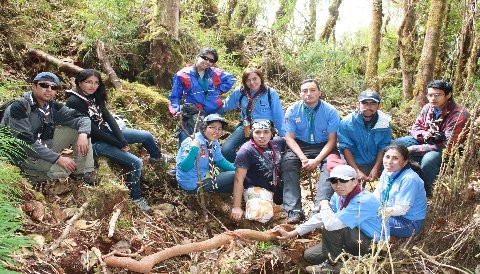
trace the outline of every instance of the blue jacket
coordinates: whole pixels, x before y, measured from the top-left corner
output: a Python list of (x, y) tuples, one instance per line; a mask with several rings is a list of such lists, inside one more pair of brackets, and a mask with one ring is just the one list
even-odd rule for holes
[(375, 163), (378, 152), (383, 151), (385, 147), (391, 143), (392, 137), (392, 130), (390, 126), (391, 117), (380, 111), (377, 111), (379, 116), (376, 125), (371, 129), (367, 129), (364, 124), (364, 120), (361, 114), (357, 110), (343, 118), (340, 122), (338, 133), (339, 148), (341, 153), (343, 154), (344, 149), (348, 149), (352, 152), (355, 162), (362, 165)]
[(236, 81), (233, 75), (225, 72), (222, 70), (214, 67), (208, 68), (205, 72), (206, 77), (209, 79), (208, 91), (205, 93), (198, 81), (197, 77), (199, 77), (195, 67), (190, 65), (182, 69), (173, 76), (173, 88), (168, 98), (170, 101), (169, 109), (172, 114), (179, 112), (182, 98), (184, 97), (184, 103), (191, 103), (204, 110), (207, 115), (215, 112), (224, 105), (220, 95), (230, 90)]
[[(267, 86), (267, 92), (260, 95), (255, 99), (252, 112), (251, 114), (252, 120), (261, 119), (267, 119), (273, 121), (275, 128), (279, 131), (279, 136), (283, 137), (285, 135), (284, 126), (284, 114), (279, 96), (276, 90), (275, 90)], [(240, 88), (236, 88), (224, 101), (224, 105), (221, 110), (221, 112), (232, 110), (240, 106), (241, 112), (241, 121), (246, 120), (246, 110), (248, 102), (248, 98), (245, 94), (242, 98), (242, 94)], [(268, 96), (268, 92), (270, 92), (271, 104), (270, 104)], [(252, 92), (252, 96), (256, 93)]]

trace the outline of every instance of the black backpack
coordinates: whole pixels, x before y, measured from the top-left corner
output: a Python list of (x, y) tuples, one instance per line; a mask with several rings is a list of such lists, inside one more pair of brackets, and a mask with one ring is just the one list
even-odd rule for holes
[(12, 99), (0, 105), (0, 123), (3, 119), (3, 117), (5, 112), (8, 107), (9, 106), (14, 102), (15, 102), (16, 99)]

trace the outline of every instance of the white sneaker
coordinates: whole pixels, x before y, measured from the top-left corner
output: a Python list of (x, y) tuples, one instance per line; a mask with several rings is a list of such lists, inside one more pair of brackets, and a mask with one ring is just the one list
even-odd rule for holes
[(132, 202), (141, 210), (146, 212), (151, 210), (151, 208), (148, 204), (146, 200), (143, 197), (135, 200)]

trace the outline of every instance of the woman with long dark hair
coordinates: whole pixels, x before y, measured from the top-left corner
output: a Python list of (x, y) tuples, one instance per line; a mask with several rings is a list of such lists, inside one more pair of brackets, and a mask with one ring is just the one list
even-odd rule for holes
[(380, 178), (380, 181), (373, 193), (382, 204), (384, 215), (389, 216), (388, 223), (390, 230), (390, 236), (403, 237), (408, 237), (418, 234), (422, 228), (427, 212), (427, 202), (426, 193), (423, 180), (413, 168), (415, 168), (410, 162), (408, 149), (402, 145), (395, 144), (387, 146), (384, 150), (383, 163), (384, 169)]
[(133, 201), (141, 210), (146, 211), (151, 210), (146, 200), (142, 197), (141, 192), (140, 178), (143, 164), (142, 159), (129, 152), (129, 144), (140, 143), (149, 153), (149, 160), (153, 162), (163, 162), (167, 160), (161, 153), (154, 138), (150, 132), (126, 127), (121, 128), (106, 106), (107, 100), (107, 95), (105, 86), (98, 71), (91, 69), (83, 69), (75, 78), (75, 87), (71, 90), (66, 91), (68, 98), (66, 104), (69, 107), (75, 109), (91, 119), (91, 134), (94, 156), (104, 156), (128, 170), (126, 177), (126, 183), (131, 192), (131, 197)]

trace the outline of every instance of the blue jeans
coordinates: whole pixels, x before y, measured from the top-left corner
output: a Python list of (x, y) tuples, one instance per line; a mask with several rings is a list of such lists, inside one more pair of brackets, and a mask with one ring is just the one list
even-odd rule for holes
[[(301, 161), (295, 153), (289, 149), (287, 149), (281, 164), (281, 176), (283, 184), (283, 209), (288, 212), (294, 210), (302, 210), (300, 182), (300, 177)], [(330, 184), (327, 180), (329, 176), (326, 166), (326, 157), (319, 166), (320, 170), (320, 178), (318, 179), (317, 192), (314, 204), (318, 207), (320, 200), (330, 200), (330, 198), (333, 194), (333, 190)], [(310, 159), (315, 158), (320, 152), (326, 144), (326, 142), (317, 144), (310, 144), (297, 140), (296, 140), (306, 157)]]
[(235, 161), (237, 149), (241, 146), (247, 141), (250, 139), (246, 138), (245, 139), (244, 131), (244, 127), (243, 125), (239, 125), (231, 134), (231, 135), (227, 138), (222, 146), (222, 154), (226, 159), (232, 163), (236, 162)]
[[(93, 151), (96, 156), (104, 156), (128, 170), (126, 181), (128, 186), (131, 191), (130, 195), (132, 199), (136, 200), (142, 197), (140, 181), (142, 168), (143, 164), (142, 159), (127, 151), (124, 151), (117, 147), (103, 142), (97, 142), (93, 144)], [(125, 128), (122, 132), (128, 144), (141, 143), (148, 152), (151, 158), (159, 158), (161, 155), (160, 151), (151, 133), (147, 131)]]
[(414, 221), (407, 219), (402, 216), (392, 216), (388, 218), (390, 230), (390, 236), (400, 237), (403, 238), (407, 238), (413, 235), (418, 235), (423, 226), (424, 220), (418, 220)]
[[(426, 188), (427, 195), (431, 195), (434, 182), (440, 171), (442, 160), (442, 151), (430, 151), (422, 156), (411, 156), (411, 159), (418, 162), (420, 165), (424, 174), (425, 190)], [(420, 144), (414, 137), (410, 136), (405, 136), (392, 141), (392, 144), (399, 144), (403, 145), (407, 147), (414, 145), (418, 145)]]
[[(202, 180), (203, 184), (203, 188), (204, 192), (230, 193), (234, 193), (233, 192), (234, 179), (235, 171), (227, 171), (223, 172), (220, 172), (217, 176), (215, 181), (216, 181), (215, 187), (211, 182), (210, 178)], [(196, 193), (198, 189), (199, 188), (186, 192), (192, 193)]]

